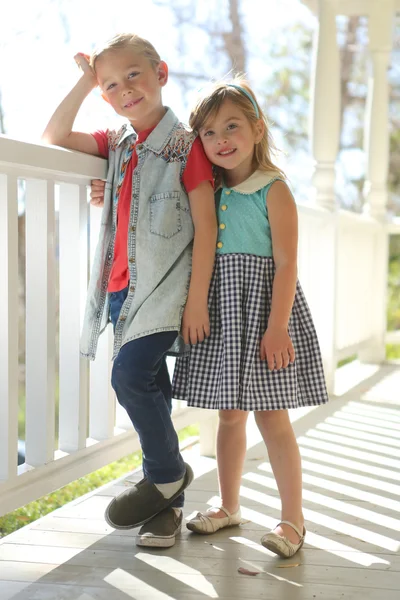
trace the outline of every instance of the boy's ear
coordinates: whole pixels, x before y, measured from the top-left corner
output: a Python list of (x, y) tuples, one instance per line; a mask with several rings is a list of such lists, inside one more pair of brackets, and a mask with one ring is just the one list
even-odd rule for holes
[(163, 87), (165, 86), (168, 80), (168, 66), (165, 61), (160, 61), (159, 65), (157, 67), (157, 74), (160, 85)]

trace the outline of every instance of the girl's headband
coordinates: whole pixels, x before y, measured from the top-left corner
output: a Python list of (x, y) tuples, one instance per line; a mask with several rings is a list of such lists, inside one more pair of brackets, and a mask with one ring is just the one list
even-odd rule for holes
[(252, 104), (257, 118), (260, 118), (259, 111), (259, 110), (255, 101), (251, 94), (247, 92), (244, 88), (238, 85), (234, 84), (226, 84), (230, 87), (232, 87), (238, 90), (243, 94), (250, 100)]

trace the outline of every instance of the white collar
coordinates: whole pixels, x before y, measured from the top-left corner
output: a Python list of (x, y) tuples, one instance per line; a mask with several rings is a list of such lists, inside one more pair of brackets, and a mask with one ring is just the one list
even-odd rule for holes
[[(250, 177), (241, 183), (234, 187), (228, 188), (242, 194), (249, 195), (254, 193), (266, 186), (273, 181), (277, 179), (281, 179), (282, 177), (278, 172), (268, 171), (256, 170)], [(223, 187), (227, 187), (225, 183)]]

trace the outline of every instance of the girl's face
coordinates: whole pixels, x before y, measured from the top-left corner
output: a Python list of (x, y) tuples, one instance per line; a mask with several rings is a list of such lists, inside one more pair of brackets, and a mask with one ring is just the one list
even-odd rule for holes
[(209, 160), (215, 165), (225, 170), (231, 170), (239, 168), (252, 167), (255, 145), (261, 140), (263, 133), (263, 126), (262, 121), (259, 121), (254, 129), (249, 121), (241, 109), (232, 101), (227, 99), (223, 103), (217, 115), (203, 127), (198, 131), (206, 154)]
[(127, 118), (137, 130), (144, 129), (153, 125), (152, 121), (158, 119), (163, 109), (161, 98), (161, 89), (168, 81), (168, 67), (163, 61), (156, 67), (145, 57), (135, 52), (130, 48), (108, 50), (96, 60), (95, 69), (99, 84), (103, 94), (118, 114)]

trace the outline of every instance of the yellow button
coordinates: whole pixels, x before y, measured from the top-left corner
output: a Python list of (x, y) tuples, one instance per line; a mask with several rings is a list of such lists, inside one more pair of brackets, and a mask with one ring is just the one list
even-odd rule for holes
[(218, 242), (217, 244), (217, 248), (222, 248), (223, 247), (223, 243), (222, 242)]
[(227, 226), (223, 223), (221, 223), (219, 227), (220, 227), (220, 229), (224, 230), (226, 227)]
[(227, 209), (227, 204), (226, 206), (225, 204), (221, 206), (221, 210), (226, 211)]
[(230, 190), (226, 190), (225, 193), (227, 195), (228, 195), (232, 192)]

